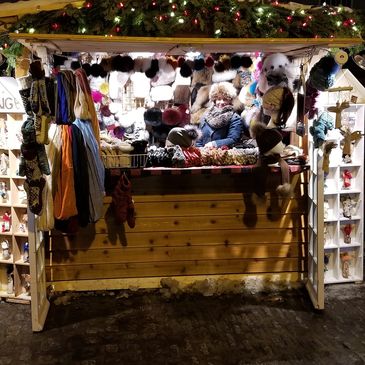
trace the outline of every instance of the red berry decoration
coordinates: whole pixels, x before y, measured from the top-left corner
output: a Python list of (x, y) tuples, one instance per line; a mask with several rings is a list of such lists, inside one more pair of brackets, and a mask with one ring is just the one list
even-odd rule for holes
[(85, 2), (84, 5), (84, 7), (88, 9), (92, 8), (93, 5), (92, 2)]
[(52, 23), (51, 26), (52, 29), (56, 31), (57, 30), (59, 30), (60, 26), (60, 24), (58, 23)]

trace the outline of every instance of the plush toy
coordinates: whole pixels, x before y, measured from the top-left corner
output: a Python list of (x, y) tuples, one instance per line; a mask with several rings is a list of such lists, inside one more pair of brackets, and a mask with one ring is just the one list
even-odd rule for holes
[(291, 192), (291, 186), (289, 182), (290, 178), (289, 173), (289, 167), (287, 163), (281, 156), (284, 150), (285, 146), (282, 141), (282, 136), (280, 132), (276, 129), (271, 129), (267, 128), (265, 124), (260, 122), (257, 122), (252, 125), (250, 129), (251, 138), (255, 138), (257, 143), (262, 160), (264, 164), (272, 164), (279, 163), (281, 170), (282, 178), (282, 182), (276, 189), (277, 193), (282, 196), (289, 196)]
[(263, 61), (261, 72), (259, 78), (258, 85), (258, 89), (262, 95), (271, 87), (276, 86), (285, 86), (292, 90), (294, 79), (293, 69), (290, 61), (287, 56), (281, 53), (275, 53), (266, 57)]
[(294, 105), (294, 98), (292, 93), (288, 87), (275, 86), (268, 89), (263, 96), (262, 101), (262, 105), (264, 114), (271, 117), (267, 127), (270, 128), (286, 128), (286, 123), (293, 109)]
[(29, 274), (22, 274), (23, 283), (23, 287), (26, 294), (30, 295), (31, 285), (31, 275)]
[(346, 196), (348, 197), (341, 197), (341, 201), (342, 207), (340, 210), (344, 218), (345, 217), (351, 219), (352, 216), (356, 214), (357, 205), (357, 201), (350, 196)]
[(350, 268), (352, 257), (352, 255), (348, 252), (341, 252), (340, 254), (342, 270), (342, 274), (343, 278), (349, 278), (350, 274)]
[(329, 218), (329, 203), (326, 199), (324, 202), (324, 207), (323, 212), (324, 218), (325, 220)]
[(323, 112), (318, 118), (313, 121), (313, 125), (309, 128), (309, 131), (313, 137), (314, 146), (315, 148), (319, 148), (323, 143), (325, 141), (328, 130), (332, 130), (333, 128), (333, 119), (328, 112)]
[(323, 153), (323, 157), (322, 170), (323, 168), (325, 178), (326, 178), (329, 172), (329, 163), (330, 156), (332, 149), (336, 148), (337, 146), (337, 144), (333, 141), (326, 141), (324, 144)]
[(8, 240), (4, 239), (1, 243), (2, 255), (2, 259), (5, 260), (9, 260), (11, 256), (10, 253), (10, 245)]
[(362, 132), (358, 131), (351, 132), (350, 128), (346, 127), (344, 127), (340, 129), (340, 131), (343, 136), (344, 137), (342, 142), (341, 142), (343, 146), (342, 150), (342, 154), (343, 162), (347, 163), (351, 163), (352, 161), (351, 155), (352, 153), (352, 143), (356, 143), (357, 141), (361, 139), (361, 133)]
[(342, 185), (343, 189), (349, 189), (351, 188), (351, 184), (352, 174), (350, 170), (346, 169), (342, 172), (343, 187)]
[(341, 228), (344, 234), (344, 243), (349, 244), (351, 243), (351, 233), (354, 227), (354, 225), (352, 224), (347, 224)]

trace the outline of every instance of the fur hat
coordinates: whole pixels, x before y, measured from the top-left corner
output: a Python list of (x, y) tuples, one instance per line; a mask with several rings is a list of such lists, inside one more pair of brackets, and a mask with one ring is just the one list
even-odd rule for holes
[(184, 105), (181, 105), (178, 107), (167, 108), (162, 114), (162, 122), (167, 125), (174, 126), (181, 126), (186, 124), (189, 123), (190, 119), (190, 113), (188, 107)]
[(129, 72), (133, 70), (134, 68), (134, 60), (128, 55), (123, 56), (119, 55), (116, 56), (111, 59), (111, 69), (115, 71), (125, 72)]
[(190, 98), (190, 87), (186, 85), (178, 85), (175, 87), (174, 94), (174, 104), (189, 104)]
[(226, 81), (230, 81), (234, 79), (235, 78), (237, 74), (237, 70), (235, 70), (229, 69), (231, 70), (227, 70), (220, 72), (214, 72), (212, 75), (212, 82), (215, 83)]
[(205, 67), (199, 71), (195, 71), (193, 74), (192, 79), (191, 86), (194, 86), (199, 83), (200, 84), (202, 84), (207, 85), (212, 83), (212, 79), (213, 69), (211, 68)]
[(159, 66), (159, 70), (156, 76), (157, 76), (157, 80), (156, 81), (152, 81), (151, 84), (153, 86), (165, 85), (172, 84), (175, 80), (176, 75), (175, 70), (171, 64), (167, 63), (167, 60), (164, 58), (160, 58), (158, 61)]
[(152, 59), (151, 62), (150, 66), (145, 72), (146, 76), (151, 79), (155, 77), (157, 74), (159, 70), (159, 63), (157, 59)]
[(130, 76), (130, 74), (126, 72), (115, 71), (111, 71), (109, 77), (109, 95), (111, 99), (117, 99), (121, 97), (121, 90), (124, 86), (128, 80)]
[(276, 129), (268, 129), (264, 123), (258, 122), (252, 125), (250, 129), (251, 138), (255, 138), (260, 152), (262, 155), (266, 154), (278, 144), (282, 141), (282, 136), (280, 132)]
[(147, 109), (144, 113), (144, 120), (147, 125), (156, 126), (157, 126), (161, 125), (162, 119), (162, 111), (158, 108), (149, 108), (151, 109)]
[(162, 85), (160, 86), (156, 86), (151, 88), (150, 94), (152, 101), (156, 102), (163, 101), (168, 101), (173, 99), (173, 90), (171, 86), (166, 85)]
[(184, 127), (176, 127), (170, 130), (167, 137), (166, 142), (166, 146), (179, 145), (180, 147), (187, 148), (192, 146), (195, 140), (199, 139), (201, 136), (201, 132), (198, 127), (191, 125), (187, 125)]
[(214, 101), (221, 97), (232, 100), (236, 97), (237, 93), (237, 91), (232, 84), (233, 83), (225, 82), (221, 82), (219, 83), (213, 84), (211, 88), (210, 87), (209, 98), (212, 101)]

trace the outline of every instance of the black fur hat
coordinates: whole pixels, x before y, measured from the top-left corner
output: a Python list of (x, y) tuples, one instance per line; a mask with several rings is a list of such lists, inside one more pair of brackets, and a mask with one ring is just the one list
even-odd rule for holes
[(145, 75), (149, 78), (151, 79), (154, 78), (159, 70), (159, 64), (158, 59), (153, 59), (151, 62), (150, 68), (146, 70)]
[(111, 67), (113, 71), (128, 72), (130, 72), (134, 67), (134, 61), (131, 57), (127, 55), (125, 56), (118, 55), (114, 57), (113, 56), (111, 63), (112, 63)]
[(160, 126), (162, 122), (162, 111), (158, 108), (154, 108), (156, 107), (148, 109), (144, 112), (144, 120), (146, 124), (153, 126)]

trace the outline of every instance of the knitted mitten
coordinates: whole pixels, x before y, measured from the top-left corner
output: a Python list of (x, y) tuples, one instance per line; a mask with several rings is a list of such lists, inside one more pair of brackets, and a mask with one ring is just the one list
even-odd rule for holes
[(37, 151), (38, 161), (39, 167), (42, 173), (46, 175), (50, 175), (50, 169), (48, 160), (45, 148), (46, 147), (42, 144), (37, 144)]
[(133, 203), (131, 193), (131, 184), (126, 175), (122, 174), (114, 190), (112, 197), (113, 204), (114, 206), (114, 210), (117, 221), (121, 223), (126, 221), (128, 216), (131, 217), (135, 215), (132, 212), (132, 207)]
[(29, 210), (33, 213), (39, 215), (41, 214), (43, 206), (42, 198), (42, 194), (45, 184), (45, 180), (42, 176), (39, 180), (25, 180), (24, 183), (24, 188), (27, 194)]
[(24, 107), (25, 111), (28, 115), (32, 115), (32, 110), (30, 100), (29, 101), (30, 95), (30, 88), (22, 90), (19, 90), (19, 93), (21, 97)]
[(130, 228), (134, 228), (135, 226), (135, 211), (134, 202), (135, 201), (131, 200), (128, 205), (127, 212), (127, 223)]

